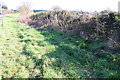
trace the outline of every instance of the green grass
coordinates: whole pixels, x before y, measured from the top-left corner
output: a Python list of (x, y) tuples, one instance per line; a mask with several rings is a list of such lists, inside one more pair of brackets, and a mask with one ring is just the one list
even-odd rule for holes
[[(97, 45), (96, 43), (86, 44), (84, 40), (71, 37), (70, 35), (64, 34), (60, 32), (50, 30), (42, 29), (35, 29), (31, 28), (28, 26), (23, 26), (19, 24), (15, 21), (18, 15), (14, 14), (5, 17), (4, 22), (5, 22), (3, 27), (0, 27), (0, 78), (37, 78), (35, 77), (44, 78), (94, 78), (118, 78), (120, 75), (119, 70), (120, 72), (120, 66), (119, 68), (120, 62), (120, 54), (95, 54), (93, 55), (91, 50), (95, 48)], [(90, 48), (85, 48), (88, 47)]]

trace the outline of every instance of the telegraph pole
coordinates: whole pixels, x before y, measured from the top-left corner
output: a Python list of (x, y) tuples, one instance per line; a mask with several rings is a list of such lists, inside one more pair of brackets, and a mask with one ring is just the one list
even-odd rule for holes
[(3, 26), (3, 22), (5, 22), (3, 20), (4, 16), (2, 12), (2, 2), (1, 0), (0, 7), (0, 12), (2, 23), (1, 25)]
[(120, 0), (118, 3), (118, 16), (120, 19)]

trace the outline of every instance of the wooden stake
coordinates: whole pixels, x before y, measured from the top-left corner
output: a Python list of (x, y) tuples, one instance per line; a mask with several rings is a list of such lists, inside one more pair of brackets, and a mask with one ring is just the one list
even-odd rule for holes
[(0, 4), (0, 13), (2, 21), (2, 24), (1, 24), (3, 27), (3, 23), (4, 21), (3, 20), (4, 16), (2, 12), (2, 1)]

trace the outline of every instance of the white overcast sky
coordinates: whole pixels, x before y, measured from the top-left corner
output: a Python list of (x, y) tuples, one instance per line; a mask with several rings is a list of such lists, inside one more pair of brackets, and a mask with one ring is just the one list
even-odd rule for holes
[(26, 2), (30, 2), (32, 6), (32, 9), (38, 9), (49, 10), (54, 6), (58, 6), (62, 8), (63, 9), (72, 10), (76, 10), (91, 11), (99, 11), (107, 9), (109, 9), (114, 11), (118, 11), (118, 1), (120, 1), (120, 0), (2, 0), (8, 7), (10, 9), (16, 9), (16, 7), (18, 7), (21, 3)]

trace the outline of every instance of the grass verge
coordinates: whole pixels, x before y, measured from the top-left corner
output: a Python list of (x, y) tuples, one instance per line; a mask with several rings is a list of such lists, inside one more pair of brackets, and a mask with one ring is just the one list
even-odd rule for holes
[[(17, 23), (15, 20), (18, 16), (16, 14), (12, 14), (5, 17), (5, 22), (3, 27), (0, 27), (0, 78), (37, 78), (35, 77), (44, 78), (118, 78), (120, 75), (120, 66), (119, 68), (120, 62), (120, 54), (92, 54), (91, 47), (94, 47), (93, 43), (89, 44), (89, 47), (84, 41), (84, 40), (74, 38), (69, 35), (66, 35), (62, 33), (55, 31), (43, 29), (35, 29), (31, 28), (28, 26), (23, 26)], [(86, 46), (88, 47), (90, 48), (86, 48)]]

